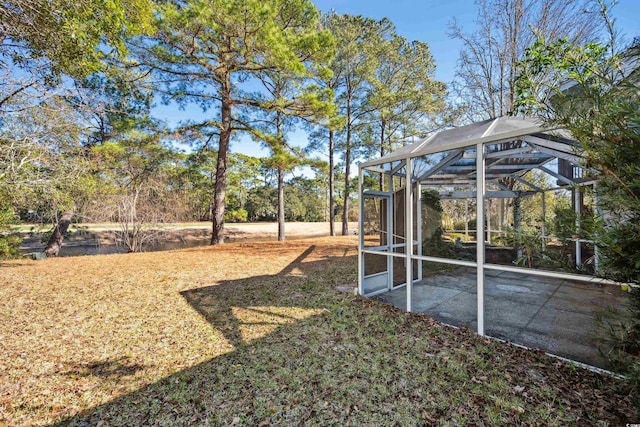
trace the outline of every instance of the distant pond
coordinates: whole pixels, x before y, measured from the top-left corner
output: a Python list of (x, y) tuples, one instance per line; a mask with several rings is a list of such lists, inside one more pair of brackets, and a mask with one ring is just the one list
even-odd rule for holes
[[(109, 244), (101, 244), (97, 243), (96, 239), (87, 239), (86, 242), (76, 241), (68, 242), (64, 242), (60, 251), (59, 257), (113, 254), (127, 253), (126, 249), (123, 245)], [(201, 238), (175, 241), (175, 240), (160, 242), (146, 247), (143, 252), (149, 252), (164, 251), (206, 246), (210, 244), (210, 236)], [(264, 235), (254, 236), (244, 236), (238, 237), (227, 237), (224, 241), (228, 243), (239, 242), (265, 242), (278, 240), (274, 237), (265, 237)], [(24, 255), (34, 252), (42, 252), (44, 246), (38, 241), (34, 242), (33, 239), (26, 239), (20, 249), (22, 254)], [(303, 235), (288, 236), (286, 240), (294, 240), (319, 236), (315, 234), (307, 236)]]

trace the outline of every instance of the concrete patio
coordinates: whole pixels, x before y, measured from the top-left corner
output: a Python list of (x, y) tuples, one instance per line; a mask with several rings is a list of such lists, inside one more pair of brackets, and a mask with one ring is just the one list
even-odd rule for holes
[[(485, 329), (487, 335), (595, 366), (607, 368), (598, 348), (604, 334), (599, 317), (609, 307), (623, 308), (628, 296), (618, 286), (602, 285), (507, 272), (487, 271), (485, 277)], [(444, 323), (476, 329), (476, 272), (461, 268), (452, 273), (433, 275), (413, 285), (413, 311), (424, 313)], [(402, 309), (406, 309), (406, 286), (380, 295), (376, 298)]]

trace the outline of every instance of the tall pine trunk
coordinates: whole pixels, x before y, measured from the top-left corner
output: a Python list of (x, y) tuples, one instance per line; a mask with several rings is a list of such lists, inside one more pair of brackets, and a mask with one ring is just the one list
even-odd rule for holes
[(47, 257), (57, 257), (63, 242), (65, 233), (66, 233), (71, 222), (73, 216), (73, 212), (67, 211), (69, 212), (63, 212), (57, 222), (52, 234), (49, 239), (44, 251)]
[(347, 144), (347, 148), (345, 151), (345, 185), (343, 206), (342, 219), (342, 235), (348, 235), (348, 220), (349, 200), (349, 196), (350, 192), (349, 190), (350, 158), (350, 148)]
[(351, 136), (351, 129), (352, 125), (351, 120), (351, 93), (350, 90), (347, 102), (346, 122), (347, 122), (345, 150), (345, 182), (343, 206), (342, 219), (342, 235), (348, 235), (348, 221), (349, 199), (349, 176), (350, 172)]
[[(277, 170), (277, 191), (278, 207), (277, 211), (278, 225), (278, 241), (285, 241), (285, 209), (284, 186), (284, 163), (279, 162)], [(279, 110), (276, 114), (276, 130), (278, 141), (279, 144), (281, 149), (284, 144), (284, 138), (282, 134), (282, 114)]]
[(334, 191), (335, 193), (334, 174), (334, 133), (332, 129), (329, 132), (329, 208), (330, 236), (335, 236), (335, 213), (334, 208), (335, 200)]
[[(385, 131), (385, 123), (386, 122), (382, 121), (380, 131), (380, 158), (384, 157), (385, 153), (385, 143), (384, 145), (385, 134), (384, 129)], [(380, 191), (384, 191), (384, 174), (380, 174), (379, 183)]]
[(285, 216), (284, 193), (284, 171), (281, 164), (278, 167), (277, 185), (278, 199), (278, 241), (285, 241)]
[(211, 245), (224, 244), (224, 218), (226, 206), (226, 174), (228, 158), (228, 153), (232, 128), (231, 130), (232, 103), (229, 78), (227, 79), (225, 87), (222, 92), (221, 114), (222, 128), (220, 133), (216, 171), (216, 178), (214, 198)]

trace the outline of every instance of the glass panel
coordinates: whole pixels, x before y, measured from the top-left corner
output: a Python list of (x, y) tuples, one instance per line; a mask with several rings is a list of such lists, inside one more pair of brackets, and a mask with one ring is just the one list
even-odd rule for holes
[[(401, 257), (392, 257), (393, 269), (393, 287), (405, 284), (406, 282), (406, 259)], [(399, 248), (397, 252), (404, 253), (404, 248)]]
[(387, 255), (383, 254), (379, 255), (366, 253), (364, 255), (364, 276), (363, 283), (365, 295), (388, 288)]
[[(573, 189), (550, 191), (543, 193), (521, 192), (523, 197), (486, 200), (486, 218), (491, 230), (487, 232), (487, 241), (485, 257), (487, 263), (581, 274), (591, 274), (595, 273), (594, 224), (594, 214), (595, 209), (592, 194), (583, 187), (578, 196)], [(578, 201), (580, 214), (576, 213), (575, 202)]]
[(423, 225), (424, 244), (423, 249), (425, 255), (468, 261), (474, 261), (478, 258), (476, 250), (477, 244), (476, 217), (476, 203), (475, 199), (462, 198), (464, 199), (449, 199), (439, 200), (440, 206), (442, 210), (440, 214), (440, 225), (437, 221), (438, 214), (436, 210), (432, 209)]
[(444, 323), (462, 327), (465, 326), (477, 330), (477, 274), (475, 268), (428, 262), (423, 262), (423, 272), (424, 278), (414, 293), (413, 306), (418, 310), (427, 314)]
[(404, 187), (395, 191), (392, 196), (392, 232), (393, 252), (405, 254), (406, 237), (405, 239), (406, 233), (406, 209), (405, 198), (406, 192)]
[(422, 255), (460, 260), (474, 261), (476, 257), (475, 168), (475, 148), (464, 151), (454, 150), (421, 157), (426, 166), (421, 176), (422, 180), (420, 230), (420, 239), (422, 246), (418, 249)]
[(528, 120), (523, 120), (522, 118), (510, 117), (502, 117), (496, 120), (499, 120), (493, 127), (490, 134), (486, 136), (497, 135), (508, 132), (512, 132), (518, 130), (523, 130), (532, 126), (534, 124)]
[(419, 178), (433, 166), (427, 162), (429, 162), (429, 156), (423, 156), (417, 157), (412, 159), (412, 177), (415, 182)]
[[(406, 284), (406, 258), (395, 256), (393, 259), (393, 287), (395, 287)], [(412, 274), (415, 281), (418, 279), (419, 269), (418, 271), (419, 261), (413, 260)], [(402, 248), (398, 251), (403, 251), (400, 253), (404, 253), (404, 248)]]
[(382, 191), (384, 187), (384, 178), (386, 175), (382, 173), (365, 169), (363, 171), (363, 191), (369, 190)]
[(475, 123), (457, 128), (446, 130), (438, 133), (435, 139), (426, 148), (433, 149), (440, 147), (446, 148), (452, 144), (475, 139), (482, 137), (486, 130), (491, 124), (492, 120), (487, 120), (485, 121)]
[(387, 271), (387, 255), (383, 253), (379, 254), (364, 253), (365, 276), (376, 274)]
[(469, 150), (463, 153), (461, 150), (449, 150), (438, 153), (426, 155), (414, 159), (414, 177), (419, 180), (423, 184), (433, 186), (442, 186), (451, 187), (468, 185), (470, 182), (475, 180), (473, 175), (475, 171), (475, 155)]
[(363, 223), (364, 235), (364, 243), (365, 247), (370, 247), (385, 246), (388, 244), (387, 221), (387, 209), (388, 199), (384, 197), (379, 197), (365, 196), (364, 201)]
[(516, 262), (517, 257), (514, 242), (515, 237), (513, 226), (513, 199), (509, 198), (498, 198), (494, 199), (485, 199), (486, 236), (485, 245), (485, 263), (507, 265), (513, 266)]
[[(406, 252), (406, 206), (406, 192), (405, 188), (400, 188), (392, 194), (393, 208), (393, 216), (392, 220), (393, 228), (393, 252), (403, 254)], [(412, 220), (413, 228), (412, 232), (413, 248), (413, 254), (421, 254), (420, 249), (421, 236), (419, 226), (420, 221), (422, 220), (421, 213), (418, 212), (418, 205), (422, 199), (418, 197), (418, 186), (414, 184), (414, 195), (412, 207)]]

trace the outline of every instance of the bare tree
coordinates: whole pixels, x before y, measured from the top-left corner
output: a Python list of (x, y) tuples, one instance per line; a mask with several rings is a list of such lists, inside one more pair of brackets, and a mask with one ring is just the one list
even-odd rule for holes
[(455, 20), (450, 24), (450, 37), (461, 40), (463, 44), (460, 54), (453, 90), (459, 100), (466, 108), (467, 120), (473, 121), (513, 114), (516, 95), (515, 83), (518, 73), (518, 62), (524, 57), (525, 51), (538, 38), (542, 36), (547, 40), (566, 38), (573, 42), (580, 43), (596, 39), (602, 29), (602, 20), (596, 18), (601, 8), (595, 0), (568, 1), (564, 0), (481, 0), (476, 3), (479, 7), (475, 30), (468, 32)]
[(124, 246), (128, 252), (141, 252), (147, 247), (157, 242), (161, 236), (162, 232), (157, 225), (165, 221), (161, 211), (154, 209), (152, 201), (149, 192), (150, 188), (140, 187), (136, 187), (131, 191), (118, 197), (116, 205), (117, 220), (119, 224), (119, 230), (115, 231), (116, 242)]

